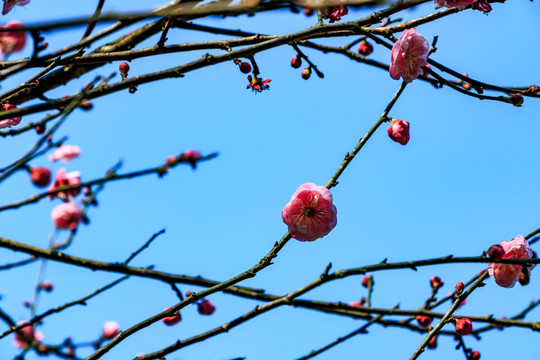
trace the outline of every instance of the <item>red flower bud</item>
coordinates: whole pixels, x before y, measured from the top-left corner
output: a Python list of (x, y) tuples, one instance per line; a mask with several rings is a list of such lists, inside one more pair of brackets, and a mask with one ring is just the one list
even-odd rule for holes
[(428, 342), (427, 347), (427, 348), (431, 349), (435, 349), (437, 346), (437, 336), (435, 336)]
[(312, 8), (304, 8), (303, 11), (304, 15), (310, 17), (308, 16), (312, 16), (314, 13), (314, 9)]
[(30, 168), (30, 177), (33, 184), (38, 187), (43, 187), (47, 186), (50, 182), (51, 178), (51, 174), (49, 169), (44, 167), (37, 167), (33, 168)]
[[(179, 313), (179, 311), (177, 311), (172, 315), (167, 317), (161, 318), (162, 322), (169, 326), (175, 325), (181, 321), (181, 316)], [(168, 308), (164, 309), (167, 310)]]
[(241, 62), (239, 66), (242, 73), (247, 74), (251, 72), (252, 68), (250, 63), (246, 62)]
[(44, 282), (40, 284), (40, 288), (47, 292), (51, 292), (53, 289), (53, 283), (50, 281), (44, 281)]
[(303, 79), (307, 80), (309, 79), (311, 74), (311, 70), (310, 67), (306, 67), (302, 72), (301, 75)]
[(458, 282), (455, 286), (455, 291), (458, 296), (459, 296), (463, 293), (464, 287), (464, 286), (463, 282)]
[(461, 318), (456, 320), (456, 322), (455, 329), (457, 333), (458, 334), (462, 336), (470, 334), (473, 330), (472, 323), (470, 319), (466, 318)]
[(297, 55), (296, 56), (292, 58), (291, 62), (291, 66), (294, 68), (300, 68), (302, 64), (301, 56)]
[(480, 353), (478, 351), (474, 351), (471, 353), (470, 360), (479, 360), (480, 358)]
[(373, 279), (372, 275), (367, 275), (369, 276), (364, 276), (361, 281), (362, 286), (366, 288), (368, 287), (370, 283), (373, 284)]
[(362, 40), (359, 45), (358, 50), (359, 54), (363, 56), (369, 56), (373, 51), (373, 47), (371, 43), (365, 40)]
[(490, 247), (487, 252), (488, 257), (489, 257), (496, 260), (499, 259), (501, 259), (505, 253), (505, 252), (502, 246), (497, 244), (495, 244)]
[(127, 77), (128, 73), (130, 69), (130, 67), (128, 63), (126, 62), (122, 62), (119, 66), (119, 70), (122, 77)]
[(416, 319), (420, 327), (426, 329), (429, 327), (433, 320), (433, 318), (429, 316), (418, 315), (417, 314)]
[(518, 93), (512, 93), (514, 94), (510, 94), (510, 98), (509, 99), (512, 104), (517, 107), (521, 107), (523, 103), (524, 100), (522, 94)]
[(431, 276), (430, 283), (433, 290), (437, 290), (444, 285), (444, 283), (441, 279), (441, 278), (437, 276), (433, 276), (432, 278)]
[(198, 310), (199, 314), (204, 315), (212, 315), (214, 312), (215, 311), (215, 307), (209, 300), (203, 299), (198, 304)]
[(398, 120), (394, 119), (391, 124), (387, 131), (388, 135), (392, 140), (401, 144), (402, 145), (406, 145), (410, 139), (409, 122), (402, 120)]

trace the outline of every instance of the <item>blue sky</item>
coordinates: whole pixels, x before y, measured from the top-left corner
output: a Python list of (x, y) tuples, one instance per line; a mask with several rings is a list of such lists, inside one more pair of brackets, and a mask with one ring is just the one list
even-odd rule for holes
[[(168, 156), (192, 148), (221, 154), (214, 160), (201, 164), (196, 171), (180, 166), (160, 180), (155, 176), (108, 184), (99, 197), (99, 207), (90, 210), (90, 225), (81, 227), (68, 253), (103, 261), (122, 261), (157, 231), (166, 227), (166, 233), (132, 263), (138, 266), (154, 265), (158, 270), (224, 281), (254, 265), (287, 230), (279, 214), (297, 187), (306, 181), (324, 185), (340, 164), (343, 157), (370, 128), (400, 85), (384, 72), (337, 55), (304, 50), (326, 76), (305, 81), (288, 65), (295, 51), (284, 46), (255, 56), (263, 77), (272, 79), (269, 91), (257, 94), (245, 89), (247, 81), (231, 61), (191, 73), (183, 78), (140, 86), (136, 94), (120, 93), (95, 100), (92, 112), (76, 111), (58, 133), (82, 148), (82, 156), (64, 166), (70, 171), (81, 170), (83, 181), (99, 177), (121, 158), (124, 172), (156, 166)], [(338, 214), (338, 226), (326, 237), (311, 243), (289, 242), (273, 265), (242, 285), (266, 289), (271, 294), (286, 294), (317, 278), (330, 261), (334, 270), (377, 263), (386, 257), (391, 262), (449, 255), (479, 255), (491, 245), (540, 228), (539, 211), (538, 99), (526, 98), (523, 107), (474, 99), (445, 88), (439, 90), (417, 80), (408, 86), (389, 116), (411, 122), (411, 142), (404, 147), (390, 140), (383, 125), (351, 164), (332, 191)], [(429, 40), (438, 35), (438, 50), (431, 58), (462, 73), (496, 85), (523, 86), (540, 83), (539, 55), (533, 36), (540, 31), (540, 11), (536, 2), (495, 4), (489, 16), (469, 10), (417, 28)], [(261, 316), (227, 333), (175, 353), (167, 359), (227, 359), (241, 356), (257, 360), (297, 358), (361, 326), (362, 321), (300, 309), (283, 307)], [(143, 279), (131, 279), (84, 306), (71, 309), (47, 319), (41, 328), (48, 343), (59, 343), (68, 335), (78, 342), (96, 339), (105, 320), (116, 320), (125, 329), (177, 302), (168, 285)], [(214, 315), (202, 318), (192, 305), (182, 311), (183, 321), (170, 329), (159, 322), (123, 342), (102, 359), (130, 359), (223, 324), (248, 311), (260, 303), (216, 293), (209, 298), (218, 308)], [(483, 269), (481, 264), (463, 264), (376, 273), (373, 305), (379, 307), (419, 308), (430, 293), (429, 278), (437, 274), (446, 282), (441, 294), (449, 292), (457, 281), (465, 281)], [(369, 335), (361, 335), (324, 354), (317, 359), (348, 359), (360, 356), (390, 359), (409, 358), (424, 337), (404, 330), (372, 326)], [(458, 314), (512, 316), (536, 299), (540, 289), (533, 270), (530, 286), (502, 289), (488, 278), (487, 285), (474, 293)], [(45, 248), (53, 230), (49, 214), (58, 201), (42, 200), (39, 204), (0, 214), (1, 236)], [(54, 292), (41, 296), (40, 311), (74, 300), (119, 277), (49, 262), (46, 277), (56, 283)], [(481, 352), (484, 359), (511, 357), (536, 358), (539, 351), (533, 346), (507, 346), (511, 344), (534, 344), (538, 340), (530, 330), (507, 329), (485, 333), (481, 342), (469, 337), (466, 344)], [(271, 34), (290, 33), (312, 25), (316, 19), (283, 12), (227, 19), (210, 18), (199, 23)], [(27, 319), (28, 311), (20, 304), (32, 295), (37, 268), (35, 264), (0, 274), (1, 307), (18, 320)], [(30, 23), (90, 14), (95, 4), (58, 1), (34, 2), (3, 17)], [(317, 288), (302, 298), (349, 303), (366, 294), (357, 276)], [(202, 52), (192, 52), (131, 61), (130, 76), (166, 69), (201, 57)], [(37, 193), (22, 171), (1, 184), (0, 204), (21, 200)], [(37, 140), (35, 133), (0, 140), (3, 165), (24, 153)], [(75, 93), (97, 74), (106, 75), (118, 68), (118, 61), (48, 94), (52, 97)], [(52, 51), (83, 35), (84, 27), (45, 35)], [(422, 359), (459, 359), (453, 340), (444, 338), (436, 351), (424, 352)], [(149, 9), (162, 2), (136, 1), (126, 2), (106, 0), (106, 9), (118, 11)], [(212, 35), (171, 30), (168, 44), (218, 38)], [(10, 336), (0, 342), (1, 358), (12, 359), (17, 353)], [(433, 12), (433, 4), (429, 3), (401, 15), (406, 21)], [(22, 259), (24, 255), (0, 249), (0, 264)], [(1, 84), (3, 91), (24, 81), (32, 70)], [(376, 46), (372, 57), (388, 63), (390, 51)], [(367, 15), (367, 11), (351, 11), (344, 22)], [(31, 164), (60, 168), (43, 157)], [(338, 46), (355, 38), (320, 41)], [(37, 121), (40, 115), (23, 117), (23, 122)], [(540, 314), (536, 309), (527, 318), (533, 322)], [(200, 289), (180, 284), (181, 291)], [(157, 36), (140, 47), (156, 43)]]

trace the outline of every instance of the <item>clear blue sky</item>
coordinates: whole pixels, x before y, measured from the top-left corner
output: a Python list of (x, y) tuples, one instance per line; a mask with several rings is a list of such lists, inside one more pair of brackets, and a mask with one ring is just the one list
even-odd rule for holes
[[(81, 170), (83, 181), (98, 178), (119, 159), (124, 159), (123, 172), (152, 167), (191, 147), (205, 153), (218, 151), (220, 156), (195, 170), (179, 166), (162, 179), (153, 176), (109, 184), (99, 197), (99, 206), (88, 213), (92, 224), (81, 227), (68, 253), (103, 261), (122, 261), (162, 227), (167, 232), (132, 263), (138, 266), (154, 265), (158, 270), (224, 281), (254, 265), (287, 230), (279, 213), (297, 187), (306, 181), (324, 185), (340, 164), (343, 157), (370, 128), (400, 85), (385, 72), (339, 56), (304, 50), (326, 76), (305, 81), (289, 64), (294, 49), (285, 46), (256, 56), (263, 77), (272, 79), (270, 90), (256, 95), (245, 88), (247, 81), (232, 62), (189, 73), (185, 78), (140, 86), (136, 94), (120, 93), (95, 100), (92, 112), (76, 111), (58, 133), (82, 148), (82, 156), (64, 166), (70, 171)], [(523, 107), (474, 99), (445, 88), (439, 90), (417, 80), (407, 87), (390, 115), (411, 123), (411, 141), (404, 147), (388, 139), (385, 125), (376, 133), (332, 190), (338, 213), (338, 226), (326, 237), (311, 243), (289, 242), (273, 265), (242, 285), (265, 288), (271, 294), (286, 294), (314, 280), (331, 261), (334, 270), (377, 263), (386, 257), (391, 262), (449, 255), (479, 255), (491, 245), (540, 228), (538, 180), (540, 176), (538, 143), (539, 99), (526, 98)], [(438, 34), (438, 50), (431, 58), (485, 82), (507, 86), (540, 85), (539, 53), (535, 35), (540, 32), (540, 9), (535, 1), (496, 3), (488, 16), (471, 9), (418, 28), (429, 41)], [(359, 327), (364, 322), (307, 310), (283, 307), (205, 342), (176, 352), (167, 359), (223, 360), (241, 356), (256, 360), (295, 359)], [(167, 285), (145, 279), (131, 279), (102, 296), (47, 319), (41, 328), (48, 343), (59, 343), (68, 335), (78, 342), (96, 339), (105, 320), (117, 320), (124, 329), (176, 303), (176, 297)], [(222, 324), (252, 309), (260, 303), (217, 293), (209, 298), (218, 309), (210, 318), (198, 315), (193, 305), (182, 311), (183, 321), (170, 329), (159, 322), (126, 340), (102, 359), (132, 359), (137, 353), (148, 353)], [(462, 264), (375, 273), (374, 307), (419, 308), (430, 293), (429, 278), (438, 274), (446, 282), (441, 294), (448, 293), (457, 281), (465, 281), (483, 269), (481, 264)], [(317, 358), (322, 360), (359, 358), (408, 359), (424, 337), (404, 330), (372, 326), (369, 335), (359, 336)], [(530, 286), (503, 290), (491, 280), (472, 295), (458, 314), (513, 316), (539, 296), (540, 284), (533, 270)], [(45, 248), (53, 228), (49, 214), (58, 201), (45, 200), (35, 205), (0, 214), (1, 236)], [(46, 278), (55, 282), (55, 291), (42, 296), (38, 312), (80, 297), (119, 277), (49, 262)], [(538, 358), (537, 339), (529, 329), (507, 329), (485, 333), (481, 342), (469, 337), (466, 344), (480, 351), (483, 359)], [(271, 34), (290, 33), (312, 25), (316, 19), (284, 12), (272, 15), (204, 20), (199, 23)], [(29, 318), (21, 302), (32, 297), (37, 269), (37, 264), (0, 273), (0, 306), (18, 320)], [(28, 24), (91, 14), (95, 2), (33, 1), (24, 8), (18, 7), (1, 21), (18, 19)], [(357, 276), (312, 291), (302, 298), (349, 303), (366, 294)], [(199, 58), (203, 53), (193, 52), (131, 61), (131, 76), (168, 68)], [(1, 184), (0, 204), (26, 199), (36, 192), (22, 171)], [(37, 140), (34, 132), (15, 138), (0, 139), (3, 166), (24, 153)], [(118, 61), (50, 93), (50, 98), (75, 93), (97, 74), (106, 76), (118, 68)], [(440, 339), (438, 350), (424, 353), (421, 359), (463, 359), (451, 339)], [(120, 11), (149, 9), (166, 2), (106, 0), (106, 9)], [(84, 27), (45, 35), (52, 51), (82, 36)], [(171, 30), (168, 44), (212, 39), (216, 36)], [(0, 341), (0, 360), (12, 359), (17, 353), (10, 336)], [(405, 21), (433, 12), (432, 2), (402, 14)], [(0, 264), (22, 259), (24, 255), (0, 249)], [(1, 84), (3, 92), (25, 80), (34, 70)], [(388, 63), (390, 51), (376, 46), (372, 57)], [(343, 22), (365, 16), (368, 10), (350, 12)], [(44, 158), (31, 163), (60, 168)], [(341, 45), (354, 38), (320, 42)], [(23, 123), (40, 119), (38, 115), (23, 117)], [(527, 319), (539, 319), (540, 311), (535, 309)], [(181, 291), (201, 289), (180, 284)], [(151, 46), (159, 38), (155, 37), (140, 46)]]

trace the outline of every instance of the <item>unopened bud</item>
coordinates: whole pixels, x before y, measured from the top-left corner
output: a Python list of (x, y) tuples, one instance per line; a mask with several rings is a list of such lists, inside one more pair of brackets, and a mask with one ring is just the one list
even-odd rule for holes
[(241, 72), (245, 74), (247, 74), (251, 72), (252, 70), (251, 64), (247, 62), (241, 62), (239, 66)]
[(433, 290), (437, 290), (443, 286), (444, 284), (440, 277), (436, 276), (434, 276), (430, 278), (430, 284)]
[(365, 40), (362, 40), (359, 45), (358, 50), (359, 54), (363, 56), (369, 56), (373, 51), (373, 47), (371, 43)]
[(461, 318), (456, 320), (456, 322), (455, 329), (457, 333), (458, 334), (462, 336), (470, 334), (473, 330), (472, 323), (470, 319), (466, 318)]
[(296, 68), (300, 68), (302, 64), (301, 56), (297, 55), (291, 59), (291, 67)]
[(463, 293), (464, 287), (464, 286), (463, 282), (458, 282), (455, 286), (455, 291), (458, 296), (459, 296)]
[(311, 74), (311, 70), (310, 67), (306, 67), (302, 72), (301, 75), (303, 79), (307, 80), (309, 79)]

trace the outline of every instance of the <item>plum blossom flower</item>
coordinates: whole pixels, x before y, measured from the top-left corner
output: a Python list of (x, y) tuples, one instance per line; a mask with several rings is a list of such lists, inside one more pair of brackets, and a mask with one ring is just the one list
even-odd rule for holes
[[(66, 169), (62, 168), (57, 171), (55, 178), (55, 181), (51, 184), (47, 190), (49, 192), (53, 191), (63, 186), (72, 186), (81, 184), (81, 176), (79, 171), (74, 171), (66, 174)], [(72, 198), (80, 193), (80, 188), (65, 191), (61, 191), (55, 194), (48, 195), (48, 198), (53, 199), (57, 196), (62, 199), (66, 200)]]
[(21, 51), (25, 47), (26, 41), (27, 36), (25, 31), (15, 29), (19, 28), (24, 27), (24, 24), (18, 21), (12, 21), (4, 26), (0, 25), (1, 28), (8, 29), (13, 29), (13, 31), (0, 32), (0, 57), (4, 58), (11, 53)]
[(63, 145), (59, 147), (49, 156), (49, 160), (54, 162), (59, 160), (63, 162), (67, 162), (79, 156), (80, 154), (80, 149), (78, 146), (72, 145)]
[(423, 73), (422, 66), (427, 65), (428, 54), (429, 50), (429, 45), (427, 41), (415, 28), (411, 28), (404, 31), (398, 41), (394, 44), (391, 52), (390, 75), (393, 79), (397, 80), (401, 78), (407, 83), (411, 82)]
[(269, 79), (265, 79), (257, 77), (253, 77), (249, 74), (247, 78), (249, 82), (249, 83), (246, 88), (249, 89), (251, 87), (252, 91), (261, 92), (265, 90), (269, 89), (269, 85), (266, 85), (272, 81)]
[(435, 9), (439, 9), (440, 7), (455, 8), (459, 9), (460, 11), (465, 9), (468, 6), (476, 2), (478, 0), (435, 0)]
[(209, 315), (213, 314), (216, 308), (215, 307), (210, 301), (206, 299), (202, 299), (198, 304), (198, 310), (199, 314), (204, 315)]
[(337, 225), (337, 212), (336, 208), (333, 204), (333, 198), (331, 193), (325, 186), (318, 186), (312, 183), (305, 183), (299, 187), (292, 196), (290, 201), (282, 211), (282, 219), (287, 226), (292, 237), (300, 241), (312, 241), (325, 236)]
[[(39, 342), (43, 340), (43, 335), (40, 331), (36, 331), (32, 325), (27, 325), (20, 330), (15, 333), (14, 343), (16, 347), (23, 349), (31, 345), (35, 341)], [(19, 324), (27, 322), (23, 320), (18, 323)]]
[[(519, 279), (522, 272), (530, 273), (534, 266), (534, 264), (527, 265), (525, 269), (520, 265), (501, 263), (489, 263), (488, 270), (489, 275), (494, 276), (495, 281), (500, 287), (512, 288)], [(519, 235), (510, 241), (501, 241), (500, 244), (505, 252), (501, 259), (531, 259), (533, 255), (528, 243), (523, 236)]]
[(103, 327), (102, 338), (107, 339), (111, 339), (117, 336), (119, 332), (119, 325), (117, 322), (113, 321), (108, 321), (104, 323)]
[[(3, 128), (10, 128), (11, 126), (15, 126), (19, 124), (22, 118), (22, 117), (18, 116), (13, 118), (8, 119), (0, 120), (0, 129)], [(10, 104), (2, 104), (1, 106), (1, 110), (4, 111), (14, 110), (18, 108), (14, 105)]]
[(71, 202), (67, 202), (59, 205), (54, 208), (51, 215), (54, 223), (57, 229), (72, 230), (76, 229), (79, 223), (83, 217), (83, 212), (75, 203)]
[[(169, 326), (175, 325), (181, 321), (181, 316), (178, 310), (172, 315), (167, 317), (161, 318), (162, 322)], [(168, 307), (164, 310), (168, 310), (170, 308)]]
[(341, 5), (337, 5), (330, 8), (326, 8), (322, 10), (322, 18), (325, 19), (329, 19), (329, 23), (333, 23), (337, 21), (340, 21), (342, 16), (344, 16), (348, 14), (348, 8), (345, 6)]
[(16, 5), (19, 6), (27, 5), (30, 1), (31, 0), (4, 0), (3, 8), (2, 11), (2, 15), (5, 15), (11, 11)]
[(406, 145), (410, 139), (409, 122), (403, 120), (399, 120), (393, 119), (391, 124), (387, 131), (388, 135), (392, 140), (401, 144), (402, 145)]
[(474, 10), (482, 11), (485, 15), (486, 14), (492, 11), (492, 8), (490, 4), (487, 0), (477, 0), (477, 1), (473, 3), (472, 8)]

